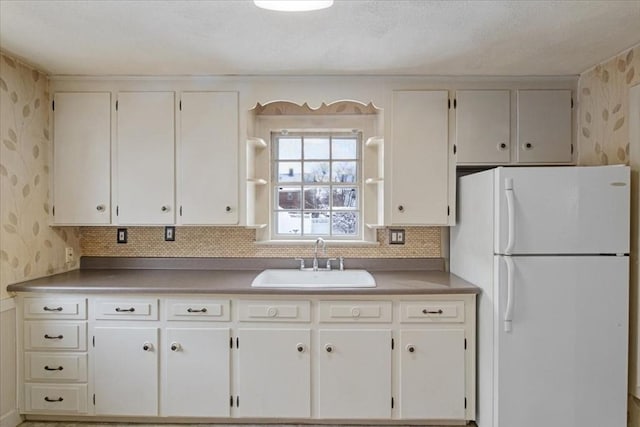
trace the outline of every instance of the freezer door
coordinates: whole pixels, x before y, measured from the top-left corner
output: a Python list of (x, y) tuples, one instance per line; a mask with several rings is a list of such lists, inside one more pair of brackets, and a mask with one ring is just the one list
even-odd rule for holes
[(494, 254), (620, 254), (629, 252), (630, 188), (630, 172), (627, 166), (605, 166), (601, 167), (560, 167), (496, 168), (494, 195), (496, 214), (494, 218), (495, 242)]
[[(497, 255), (494, 259), (497, 273), (494, 287), (496, 306), (494, 372), (493, 427), (564, 427), (568, 426), (593, 427), (626, 427), (628, 313), (628, 257), (603, 256), (525, 257), (511, 257), (513, 264), (512, 272), (513, 288), (511, 295), (507, 295), (507, 257)], [(504, 316), (509, 296), (513, 304), (513, 314), (510, 333), (505, 331)]]

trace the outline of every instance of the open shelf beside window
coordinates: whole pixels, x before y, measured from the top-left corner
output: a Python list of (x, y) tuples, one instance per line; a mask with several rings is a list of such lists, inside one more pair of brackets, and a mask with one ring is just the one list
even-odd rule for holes
[(373, 136), (366, 139), (364, 154), (365, 177), (364, 181), (365, 185), (365, 199), (369, 201), (368, 208), (364, 212), (364, 218), (365, 226), (369, 229), (384, 228), (384, 156), (384, 138), (379, 136)]
[(247, 216), (246, 227), (253, 229), (263, 229), (267, 227), (268, 222), (268, 218), (262, 213), (263, 209), (256, 208), (264, 203), (268, 198), (268, 168), (265, 164), (265, 161), (268, 166), (268, 143), (262, 138), (258, 137), (248, 137), (246, 143), (246, 174)]

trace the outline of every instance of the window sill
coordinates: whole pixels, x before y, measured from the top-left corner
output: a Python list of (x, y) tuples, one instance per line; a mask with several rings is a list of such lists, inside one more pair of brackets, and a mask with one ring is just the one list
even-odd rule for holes
[[(326, 245), (332, 247), (379, 247), (380, 243), (377, 241), (351, 240), (325, 240)], [(312, 246), (316, 240), (267, 240), (255, 241), (255, 244), (259, 246)]]

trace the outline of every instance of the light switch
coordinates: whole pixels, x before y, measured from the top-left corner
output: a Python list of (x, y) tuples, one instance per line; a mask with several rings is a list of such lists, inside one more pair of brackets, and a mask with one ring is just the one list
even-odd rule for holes
[(118, 228), (117, 231), (117, 243), (120, 244), (126, 244), (127, 242), (127, 229), (125, 228)]
[(403, 229), (390, 229), (389, 232), (389, 244), (399, 244), (403, 245), (405, 242), (405, 230)]

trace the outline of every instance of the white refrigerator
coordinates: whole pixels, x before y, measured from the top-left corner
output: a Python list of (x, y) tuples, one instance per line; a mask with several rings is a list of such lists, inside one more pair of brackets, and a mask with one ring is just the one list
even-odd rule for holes
[(630, 170), (624, 166), (598, 167), (502, 167), (461, 177), (458, 183), (458, 224), (450, 229), (451, 272), (479, 286), (483, 291), (478, 300), (478, 355), (477, 426), (485, 427), (626, 427), (627, 394), (630, 185)]

